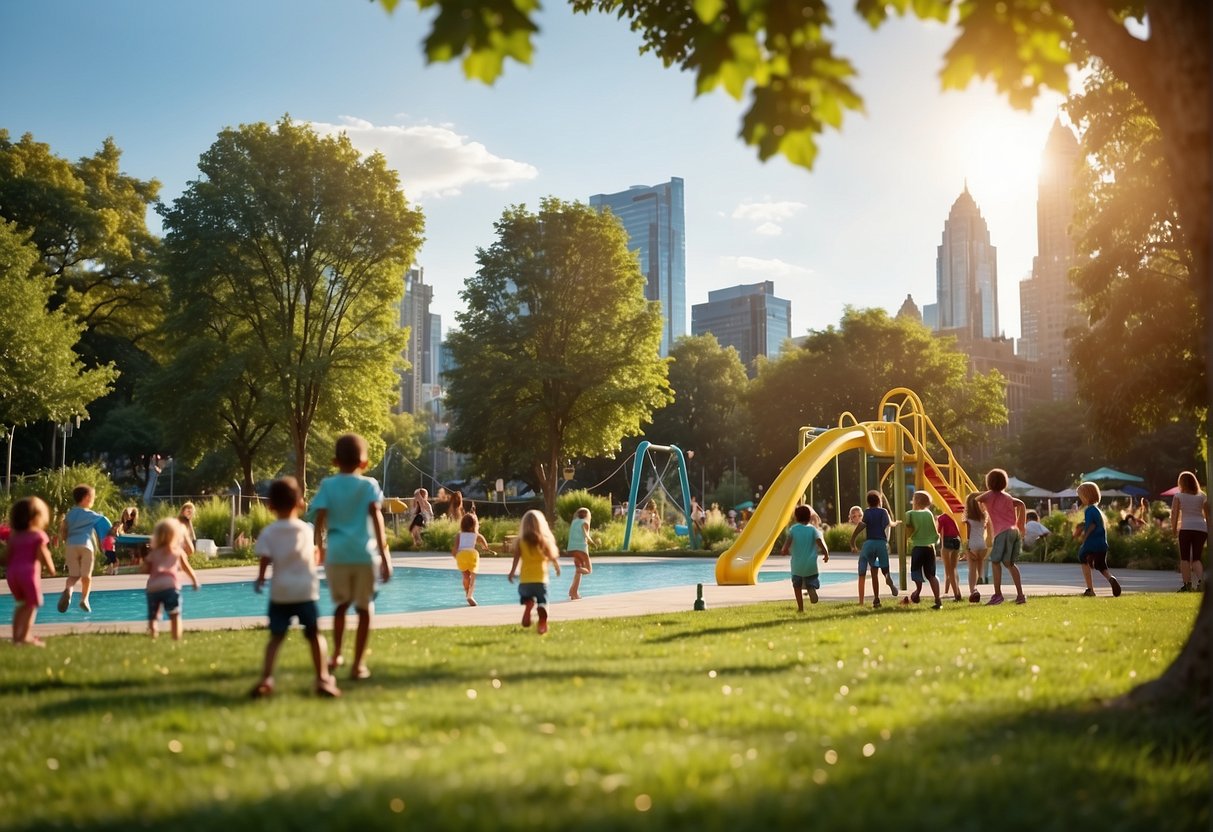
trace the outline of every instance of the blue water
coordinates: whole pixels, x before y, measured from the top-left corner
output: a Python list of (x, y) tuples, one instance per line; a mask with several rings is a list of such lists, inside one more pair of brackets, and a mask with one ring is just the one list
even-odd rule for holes
[[(601, 596), (631, 591), (688, 585), (687, 608), (694, 600), (694, 583), (715, 584), (715, 560), (672, 560), (641, 563), (595, 563), (593, 573), (583, 578), (580, 590), (582, 597)], [(460, 573), (453, 568), (396, 567), (391, 582), (379, 585), (375, 608), (380, 613), (425, 611), (465, 606)], [(206, 584), (206, 570), (198, 572), (202, 587), (197, 593), (188, 586), (182, 590), (183, 614), (187, 620), (266, 615), (269, 594), (255, 594), (252, 581)], [(73, 597), (73, 605), (65, 615), (55, 612), (58, 593), (46, 593), (46, 602), (39, 616), (39, 623), (139, 621), (146, 619), (146, 596), (143, 590), (105, 590), (103, 578), (95, 580), (90, 599), (92, 613), (85, 613), (78, 608), (79, 591)], [(502, 575), (479, 574), (474, 595), (480, 605), (518, 604), (517, 588)], [(562, 564), (562, 576), (551, 575), (549, 602), (566, 600), (572, 577), (572, 563)], [(11, 595), (0, 595), (0, 621), (12, 620), (13, 602)], [(790, 579), (789, 571), (761, 571), (758, 579), (764, 582)], [(853, 580), (849, 573), (822, 574), (822, 584)], [(332, 605), (322, 579), (320, 613), (331, 614)]]

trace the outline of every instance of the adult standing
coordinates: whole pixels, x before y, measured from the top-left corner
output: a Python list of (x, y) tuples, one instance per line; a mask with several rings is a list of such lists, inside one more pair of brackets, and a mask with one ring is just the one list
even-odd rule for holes
[(462, 494), (459, 490), (454, 490), (449, 493), (449, 500), (447, 510), (447, 516), (457, 524), (460, 523), (465, 512)]
[(186, 501), (181, 508), (177, 520), (183, 526), (184, 532), (182, 539), (182, 543), (187, 555), (193, 554), (194, 550), (194, 545), (197, 538), (196, 531), (193, 522), (195, 511), (195, 505), (191, 502)]
[(1196, 590), (1201, 590), (1203, 582), (1203, 553), (1208, 537), (1209, 508), (1206, 494), (1202, 492), (1195, 474), (1185, 470), (1178, 477), (1178, 490), (1173, 499), (1171, 518), (1172, 531), (1178, 538), (1182, 585), (1179, 592), (1192, 592), (1194, 579)]

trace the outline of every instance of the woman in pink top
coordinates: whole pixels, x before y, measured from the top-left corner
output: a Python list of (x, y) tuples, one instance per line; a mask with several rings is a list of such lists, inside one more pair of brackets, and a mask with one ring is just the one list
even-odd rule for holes
[(179, 568), (184, 570), (190, 578), (196, 591), (199, 587), (199, 582), (188, 560), (185, 539), (185, 531), (180, 522), (174, 519), (167, 518), (157, 523), (152, 532), (150, 551), (144, 561), (144, 568), (149, 574), (146, 590), (148, 603), (149, 633), (153, 639), (158, 636), (157, 625), (161, 607), (170, 618), (172, 636), (175, 641), (180, 640), (182, 631), (181, 616), (181, 584)]
[(48, 506), (39, 497), (26, 497), (13, 504), (10, 515), (11, 532), (8, 544), (8, 559), (6, 579), (15, 603), (13, 616), (12, 635), (14, 644), (43, 647), (44, 643), (31, 635), (38, 608), (44, 603), (40, 582), (43, 565), (53, 578), (56, 574), (48, 546), (49, 541), (45, 531), (49, 518)]
[(1001, 572), (1003, 564), (1007, 566), (1016, 587), (1016, 604), (1027, 602), (1022, 587), (1020, 572), (1016, 563), (1022, 547), (1021, 536), (1026, 516), (1026, 507), (1023, 502), (1005, 493), (1008, 481), (1007, 473), (1001, 469), (993, 469), (986, 475), (986, 486), (988, 490), (977, 497), (978, 502), (984, 506), (988, 515), (994, 535), (989, 557), (993, 572), (994, 593), (987, 605), (997, 605), (1003, 602), (1001, 591)]

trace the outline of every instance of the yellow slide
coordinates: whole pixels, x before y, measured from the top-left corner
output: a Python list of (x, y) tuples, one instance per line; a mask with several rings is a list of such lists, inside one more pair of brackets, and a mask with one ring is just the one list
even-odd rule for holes
[(756, 583), (759, 569), (774, 547), (779, 536), (789, 523), (795, 506), (819, 471), (836, 456), (849, 450), (863, 449), (869, 453), (878, 453), (871, 432), (866, 426), (861, 424), (829, 429), (815, 438), (787, 464), (774, 481), (731, 547), (718, 558), (715, 575), (719, 585), (752, 585)]

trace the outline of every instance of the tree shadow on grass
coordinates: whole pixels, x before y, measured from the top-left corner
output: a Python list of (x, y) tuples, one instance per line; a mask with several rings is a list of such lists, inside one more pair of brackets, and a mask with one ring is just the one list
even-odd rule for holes
[[(1152, 832), (1208, 829), (1209, 725), (1208, 715), (1089, 707), (1012, 712), (961, 726), (936, 713), (885, 740), (868, 728), (788, 724), (804, 738), (791, 744), (782, 737), (734, 737), (757, 751), (751, 758), (739, 758), (730, 739), (692, 754), (649, 751), (614, 769), (598, 768), (586, 747), (567, 748), (542, 735), (533, 741), (540, 752), (528, 758), (503, 757), (481, 768), (469, 766), (453, 777), (438, 761), (398, 772), (394, 745), (356, 749), (374, 765), (373, 774), (277, 789), (267, 777), (258, 793), (223, 787), (211, 803), (183, 797), (179, 809), (149, 813), (140, 807), (91, 806), (67, 820), (80, 829), (126, 832), (132, 824), (148, 824), (185, 831), (224, 828), (389, 830), (412, 825), (427, 829), (568, 830), (694, 829), (698, 832), (794, 829), (999, 830), (1057, 832), (1085, 829)], [(8, 819), (11, 829), (33, 829), (39, 826), (18, 816)], [(832, 736), (824, 751), (816, 731)]]

